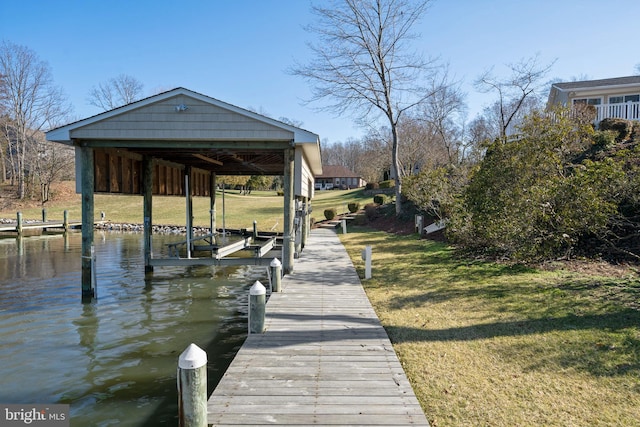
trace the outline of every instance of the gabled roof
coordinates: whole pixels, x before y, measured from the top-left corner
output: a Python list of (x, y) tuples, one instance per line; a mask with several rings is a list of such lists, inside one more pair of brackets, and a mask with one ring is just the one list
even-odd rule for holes
[[(301, 148), (312, 172), (316, 175), (322, 171), (319, 136), (311, 132), (184, 88), (179, 87), (126, 105), (109, 111), (86, 118), (49, 131), (46, 135), (48, 140), (73, 145), (80, 141), (84, 144), (104, 147), (123, 148), (136, 152), (155, 148), (164, 150), (162, 156), (169, 160), (183, 154), (190, 159), (209, 156), (214, 163), (220, 154), (235, 158), (237, 164), (252, 162), (257, 165), (261, 162), (269, 162), (268, 151), (287, 145)], [(234, 146), (244, 146), (245, 152), (232, 153)], [(247, 159), (252, 151), (254, 159)], [(191, 147), (193, 152), (187, 152)]]
[(321, 175), (317, 175), (316, 178), (359, 178), (361, 177), (344, 166), (338, 165), (331, 165), (327, 166), (323, 166), (323, 171)]
[(627, 76), (621, 77), (604, 79), (553, 83), (551, 87), (548, 98), (548, 105), (554, 105), (558, 103), (566, 103), (568, 96), (587, 96), (591, 94), (599, 94), (599, 92), (604, 92), (626, 90), (626, 88), (640, 88), (640, 76)]
[(626, 77), (621, 77), (604, 79), (581, 81), (555, 83), (553, 86), (563, 91), (581, 89), (590, 89), (613, 86), (636, 85), (640, 84), (640, 76), (628, 76)]

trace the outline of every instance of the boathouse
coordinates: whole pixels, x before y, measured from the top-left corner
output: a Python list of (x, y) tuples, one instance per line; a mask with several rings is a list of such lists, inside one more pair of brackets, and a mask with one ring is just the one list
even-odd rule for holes
[(217, 175), (284, 175), (284, 232), (282, 238), (282, 260), (284, 273), (290, 273), (293, 269), (296, 240), (304, 245), (309, 226), (308, 215), (314, 190), (314, 177), (322, 173), (319, 139), (318, 135), (184, 88), (178, 88), (48, 131), (47, 140), (74, 146), (76, 150), (76, 175), (77, 191), (82, 194), (82, 282), (83, 298), (91, 297), (92, 259), (94, 212), (94, 193), (138, 194), (143, 196), (145, 271), (150, 273), (155, 265), (163, 265), (153, 258), (151, 247), (151, 233), (153, 221), (152, 195), (181, 196), (186, 198), (187, 243), (191, 233), (191, 197), (196, 196), (210, 196), (211, 232), (216, 230), (216, 199)]

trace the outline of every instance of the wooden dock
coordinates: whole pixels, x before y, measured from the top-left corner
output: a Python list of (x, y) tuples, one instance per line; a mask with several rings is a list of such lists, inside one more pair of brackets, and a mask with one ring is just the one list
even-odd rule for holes
[[(63, 230), (68, 229), (74, 229), (81, 228), (83, 222), (79, 221), (71, 221), (65, 222), (61, 220), (57, 221), (53, 220), (54, 221), (40, 222), (42, 221), (34, 222), (26, 222), (21, 225), (22, 230), (42, 230), (59, 229)], [(0, 224), (0, 232), (6, 232), (19, 233), (19, 227), (17, 223), (12, 223), (8, 224)]]
[(405, 425), (429, 426), (428, 422), (416, 398), (387, 336), (366, 296), (355, 270), (334, 230), (316, 229), (311, 232), (307, 246), (296, 263), (294, 272), (282, 279), (282, 292), (271, 294), (266, 309), (266, 332), (248, 337), (208, 401), (208, 423), (215, 426), (306, 425), (400, 426)]

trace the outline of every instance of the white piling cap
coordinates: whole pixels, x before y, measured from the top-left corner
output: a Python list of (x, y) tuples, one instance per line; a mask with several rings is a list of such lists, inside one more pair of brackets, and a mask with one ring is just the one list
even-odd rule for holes
[(270, 266), (271, 267), (279, 267), (281, 266), (281, 262), (276, 258), (275, 258), (271, 261)]
[(191, 343), (187, 348), (179, 357), (179, 361), (178, 366), (182, 369), (196, 369), (206, 365), (207, 361), (207, 353), (195, 344)]
[(250, 289), (250, 295), (265, 295), (266, 293), (266, 288), (262, 285), (260, 281), (256, 281), (252, 286)]

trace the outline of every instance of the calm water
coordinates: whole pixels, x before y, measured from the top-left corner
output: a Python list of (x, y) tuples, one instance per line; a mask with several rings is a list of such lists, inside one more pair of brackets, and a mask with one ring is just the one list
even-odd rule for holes
[[(266, 281), (266, 269), (256, 267), (158, 267), (151, 277), (145, 280), (142, 252), (142, 235), (95, 233), (97, 262), (98, 300), (90, 304), (81, 304), (80, 280), (81, 236), (77, 234), (0, 240), (0, 403), (66, 403), (71, 405), (71, 426), (177, 426), (176, 368), (179, 355), (192, 341), (208, 352), (210, 393), (246, 336), (246, 306), (248, 289), (255, 280)], [(184, 239), (179, 236), (153, 236), (154, 254), (162, 253), (166, 243)]]

